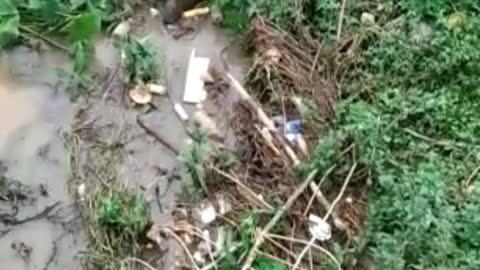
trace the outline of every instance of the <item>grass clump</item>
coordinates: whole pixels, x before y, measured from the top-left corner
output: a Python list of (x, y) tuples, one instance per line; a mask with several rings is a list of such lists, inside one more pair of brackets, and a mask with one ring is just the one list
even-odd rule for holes
[[(143, 250), (142, 242), (150, 223), (150, 211), (148, 203), (143, 196), (139, 195), (118, 180), (116, 169), (122, 158), (121, 143), (117, 142), (109, 143), (97, 140), (93, 134), (86, 137), (81, 134), (72, 134), (68, 137), (67, 146), (70, 151), (70, 180), (69, 185), (71, 192), (77, 194), (77, 201), (84, 224), (87, 229), (88, 245), (82, 257), (86, 269), (104, 269), (108, 270), (125, 269), (136, 269), (129, 259), (138, 258)], [(78, 158), (86, 153), (88, 157), (88, 162)], [(84, 191), (79, 193), (79, 186), (84, 186)]]
[(164, 75), (162, 72), (161, 65), (164, 58), (162, 54), (157, 50), (146, 40), (139, 40), (133, 37), (129, 36), (121, 41), (119, 46), (122, 53), (122, 62), (126, 73), (125, 76), (125, 83), (132, 85), (140, 83), (148, 83), (152, 82), (157, 83), (161, 83), (165, 80)]

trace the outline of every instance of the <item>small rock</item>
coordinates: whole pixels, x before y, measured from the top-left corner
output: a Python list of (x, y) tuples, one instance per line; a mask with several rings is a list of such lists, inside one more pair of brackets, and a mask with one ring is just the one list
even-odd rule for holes
[(375, 23), (375, 16), (372, 14), (365, 12), (364, 11), (361, 15), (361, 23), (365, 25), (374, 25)]

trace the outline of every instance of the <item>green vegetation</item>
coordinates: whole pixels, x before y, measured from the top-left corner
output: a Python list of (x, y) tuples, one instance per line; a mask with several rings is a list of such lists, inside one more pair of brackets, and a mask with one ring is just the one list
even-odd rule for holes
[(68, 88), (73, 99), (87, 91), (92, 89), (95, 84), (88, 72), (94, 51), (93, 44), (94, 38), (104, 29), (119, 21), (126, 11), (131, 9), (129, 1), (111, 0), (94, 1), (90, 0), (50, 0), (46, 1), (36, 0), (0, 0), (0, 49), (20, 42), (31, 46), (36, 49), (42, 48), (44, 43), (70, 53), (74, 63), (71, 71)]
[(187, 172), (191, 179), (191, 183), (198, 189), (202, 189), (208, 195), (208, 189), (206, 183), (204, 165), (205, 167), (205, 160), (209, 153), (208, 152), (212, 149), (208, 142), (208, 138), (206, 133), (197, 127), (192, 133), (191, 138), (192, 139), (187, 148), (181, 153), (180, 159), (185, 166), (187, 170)]
[[(342, 98), (337, 107), (331, 131), (320, 138), (311, 160), (301, 166), (308, 171), (318, 167), (324, 171), (335, 163), (340, 171), (350, 168), (351, 162), (359, 162), (368, 170), (369, 180), (372, 184), (369, 191), (367, 219), (362, 237), (357, 244), (355, 254), (366, 254), (374, 258), (376, 269), (477, 269), (480, 265), (480, 219), (474, 215), (480, 211), (480, 195), (477, 188), (480, 141), (480, 76), (480, 3), (472, 0), (453, 1), (443, 0), (407, 0), (403, 1), (349, 1), (346, 9), (342, 37), (360, 41), (353, 63), (349, 64), (347, 75), (340, 86)], [(261, 15), (271, 19), (288, 31), (293, 21), (297, 23), (294, 28), (305, 27), (328, 46), (335, 46), (330, 42), (336, 34), (341, 1), (298, 1), (304, 4), (298, 12), (302, 14), (300, 24), (291, 7), (270, 4), (266, 1), (223, 1), (213, 1), (224, 13), (240, 11), (236, 16), (228, 16), (225, 26), (241, 25), (241, 31), (248, 27), (248, 20), (238, 20)], [(375, 17), (374, 25), (362, 24), (360, 19), (363, 12), (367, 12)], [(339, 155), (350, 143), (354, 143), (354, 155)], [(262, 8), (264, 2), (268, 10)]]
[(134, 85), (141, 83), (148, 83), (152, 82), (159, 83), (164, 83), (165, 75), (161, 71), (161, 65), (164, 58), (162, 54), (146, 40), (140, 41), (133, 37), (129, 36), (120, 42), (120, 49), (122, 52), (122, 60), (126, 74), (124, 79), (126, 84)]
[[(131, 190), (117, 179), (116, 167), (122, 159), (122, 153), (121, 142), (116, 140), (109, 142), (100, 141), (92, 130), (85, 128), (82, 134), (71, 133), (67, 138), (67, 146), (70, 152), (70, 180), (69, 185), (72, 194), (77, 194), (76, 199), (84, 224), (87, 228), (88, 246), (82, 257), (86, 269), (104, 269), (108, 270), (127, 269), (134, 269), (129, 259), (139, 257), (143, 249), (141, 243), (150, 224), (150, 211), (148, 203), (142, 196)], [(83, 155), (84, 151), (88, 151), (88, 161), (82, 161), (78, 158)], [(82, 185), (84, 190), (79, 192)], [(80, 172), (85, 169), (84, 173)]]

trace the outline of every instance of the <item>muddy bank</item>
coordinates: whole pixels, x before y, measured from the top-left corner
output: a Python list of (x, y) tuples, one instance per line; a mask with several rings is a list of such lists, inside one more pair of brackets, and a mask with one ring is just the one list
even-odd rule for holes
[[(10, 209), (13, 205), (19, 208), (17, 218), (29, 217), (58, 202), (58, 206), (45, 217), (17, 226), (2, 225), (1, 230), (7, 232), (0, 239), (0, 259), (4, 268), (13, 269), (75, 269), (79, 266), (79, 254), (86, 246), (82, 234), (81, 221), (72, 196), (77, 196), (67, 191), (70, 173), (69, 154), (65, 146), (64, 134), (88, 122), (102, 141), (111, 142), (121, 138), (124, 156), (115, 167), (120, 181), (127, 183), (132, 190), (146, 196), (151, 208), (152, 223), (167, 224), (173, 222), (171, 211), (175, 208), (177, 195), (181, 190), (182, 182), (166, 179), (161, 171), (182, 171), (176, 155), (159, 143), (138, 125), (137, 118), (141, 118), (144, 123), (163, 136), (171, 145), (180, 150), (184, 147), (187, 136), (184, 124), (178, 118), (173, 110), (173, 102), (182, 102), (188, 59), (193, 48), (197, 55), (211, 58), (212, 66), (222, 66), (219, 52), (224, 51), (224, 57), (234, 74), (242, 74), (246, 62), (240, 55), (240, 49), (231, 42), (232, 38), (217, 28), (208, 20), (198, 20), (191, 24), (192, 34), (176, 40), (163, 26), (161, 17), (151, 18), (144, 12), (138, 15), (136, 34), (143, 37), (147, 36), (152, 44), (160, 48), (164, 56), (163, 68), (167, 78), (168, 97), (155, 97), (154, 104), (156, 109), (147, 113), (141, 109), (133, 107), (125, 96), (126, 92), (116, 78), (107, 84), (100, 84), (111, 88), (106, 96), (101, 90), (73, 104), (65, 91), (65, 86), (58, 70), (68, 69), (70, 64), (67, 56), (51, 52), (37, 53), (25, 47), (19, 47), (2, 55), (2, 61), (8, 61), (14, 76), (14, 84), (0, 89), (0, 120), (3, 126), (0, 130), (0, 160), (6, 169), (2, 176), (9, 181), (18, 181), (31, 191), (32, 200), (23, 202), (3, 202), (2, 209)], [(114, 72), (118, 63), (118, 54), (109, 38), (103, 38), (96, 44), (96, 69), (103, 74), (105, 70)], [(169, 256), (157, 257), (159, 269), (174, 269), (175, 262), (183, 260), (182, 252), (172, 243), (168, 243)], [(194, 110), (194, 106), (184, 105), (189, 114)], [(209, 105), (206, 111), (215, 112), (215, 108)], [(157, 191), (163, 195), (157, 203)]]

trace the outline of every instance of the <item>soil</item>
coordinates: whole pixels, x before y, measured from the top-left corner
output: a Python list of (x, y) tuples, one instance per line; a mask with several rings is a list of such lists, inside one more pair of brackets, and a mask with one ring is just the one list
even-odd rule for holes
[[(154, 223), (165, 224), (172, 222), (171, 212), (175, 206), (175, 201), (183, 183), (175, 182), (167, 188), (167, 181), (158, 180), (158, 168), (169, 170), (180, 166), (178, 158), (138, 126), (136, 119), (139, 114), (145, 123), (168, 140), (175, 148), (182, 149), (187, 137), (184, 127), (173, 110), (172, 102), (181, 102), (190, 52), (194, 47), (197, 55), (211, 58), (213, 66), (221, 66), (220, 53), (226, 47), (224, 59), (229, 65), (230, 71), (239, 77), (244, 73), (246, 62), (235, 45), (231, 46), (233, 38), (215, 26), (206, 18), (191, 23), (196, 32), (189, 37), (176, 39), (166, 32), (161, 17), (152, 18), (141, 11), (138, 17), (144, 21), (136, 20), (140, 37), (148, 35), (151, 42), (162, 49), (165, 55), (165, 64), (169, 97), (156, 97), (154, 103), (157, 109), (145, 114), (122, 99), (122, 89), (113, 83), (108, 96), (104, 99), (104, 93), (95, 93), (72, 104), (57, 69), (69, 69), (70, 61), (66, 55), (52, 51), (39, 53), (25, 47), (17, 47), (5, 53), (2, 57), (13, 71), (13, 86), (0, 81), (0, 160), (6, 168), (5, 178), (18, 181), (32, 190), (33, 198), (31, 202), (18, 204), (18, 218), (28, 217), (36, 214), (58, 201), (60, 205), (45, 218), (31, 221), (21, 225), (8, 227), (0, 222), (0, 230), (12, 229), (0, 239), (0, 259), (3, 269), (21, 270), (26, 269), (79, 269), (78, 253), (86, 247), (80, 221), (67, 187), (68, 175), (68, 153), (64, 145), (63, 133), (69, 131), (81, 109), (84, 119), (96, 119), (94, 128), (102, 129), (102, 137), (122, 129), (127, 140), (124, 145), (127, 155), (118, 168), (119, 177), (139, 192), (144, 192), (152, 207), (152, 219)], [(108, 70), (113, 71), (117, 65), (117, 53), (108, 37), (98, 41), (96, 52), (96, 67), (100, 71)], [(159, 181), (160, 191), (166, 191), (166, 195), (161, 199), (162, 211), (157, 207), (152, 182)], [(12, 248), (12, 243), (21, 243), (30, 250), (28, 260), (21, 259), (17, 250)], [(165, 258), (163, 269), (174, 269), (173, 262), (177, 252), (173, 248), (174, 254)], [(192, 112), (194, 106), (185, 106), (187, 112)]]

